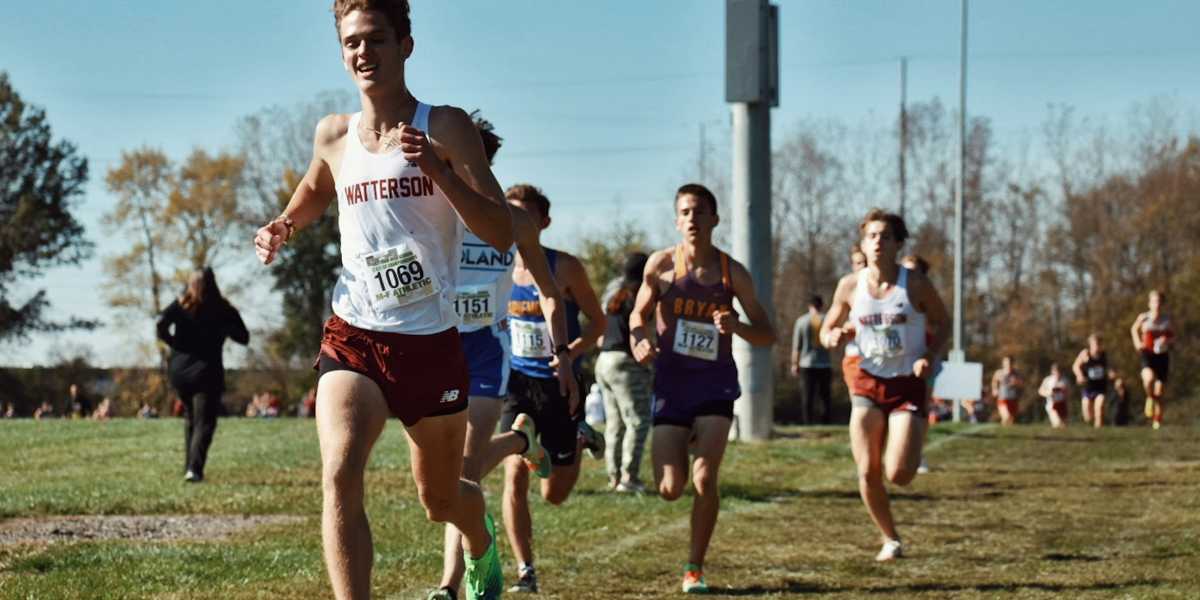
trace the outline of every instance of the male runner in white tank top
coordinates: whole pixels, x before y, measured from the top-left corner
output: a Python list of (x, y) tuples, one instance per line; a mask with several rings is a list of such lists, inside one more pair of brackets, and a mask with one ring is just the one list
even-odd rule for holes
[(1153, 428), (1157, 430), (1161, 427), (1163, 415), (1163, 399), (1169, 372), (1169, 351), (1175, 335), (1171, 325), (1171, 321), (1165, 312), (1166, 295), (1159, 290), (1152, 290), (1149, 295), (1148, 302), (1149, 311), (1139, 315), (1131, 327), (1131, 334), (1135, 348), (1139, 353), (1142, 367), (1140, 373), (1147, 399), (1146, 404), (1145, 416), (1151, 420)]
[(1002, 426), (1010, 426), (1015, 424), (1015, 419), (1020, 410), (1020, 402), (1024, 389), (1024, 375), (1017, 370), (1012, 355), (1005, 355), (1002, 359), (1002, 367), (994, 372), (991, 381), (991, 392), (996, 402)]
[(908, 232), (901, 216), (873, 208), (860, 223), (861, 246), (868, 259), (868, 268), (842, 277), (822, 329), (821, 339), (831, 349), (844, 343), (853, 331), (861, 355), (850, 381), (851, 402), (850, 434), (854, 458), (858, 469), (860, 494), (885, 543), (875, 560), (886, 561), (902, 556), (901, 542), (894, 523), (883, 477), (898, 485), (907, 485), (915, 476), (921, 456), (926, 420), (926, 381), (947, 337), (947, 314), (941, 298), (924, 274), (901, 267), (895, 260)]
[(466, 423), (467, 376), (453, 303), (464, 224), (494, 248), (507, 249), (513, 244), (512, 221), (501, 190), (490, 170), (475, 125), (462, 109), (418, 103), (405, 84), (405, 63), (414, 49), (407, 0), (336, 0), (333, 8), (343, 64), (360, 93), (361, 113), (328, 115), (316, 125), (312, 162), (281, 216), (257, 231), (255, 242), (258, 258), (267, 265), (291, 236), (320, 217), (334, 198), (338, 200), (343, 268), (334, 289), (333, 315), (326, 324), (320, 352), (316, 416), (322, 461), (323, 498), (322, 531), (325, 561), (336, 599), (369, 598), (374, 548), (364, 506), (364, 473), (371, 450), (391, 415), (405, 424), (417, 493), (430, 521), (451, 523), (464, 533), (468, 598), (499, 598), (502, 585), (494, 528), (478, 485), (461, 478)]
[(1068, 410), (1068, 396), (1070, 389), (1070, 384), (1068, 380), (1061, 372), (1058, 363), (1051, 363), (1049, 375), (1044, 379), (1039, 387), (1038, 394), (1044, 398), (1044, 406), (1052, 427), (1056, 429), (1065, 428), (1067, 424)]

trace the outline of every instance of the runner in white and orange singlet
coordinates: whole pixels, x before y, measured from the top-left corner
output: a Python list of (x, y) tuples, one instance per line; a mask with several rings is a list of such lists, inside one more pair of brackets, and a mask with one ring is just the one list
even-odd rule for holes
[[(868, 268), (842, 277), (820, 335), (828, 348), (842, 345), (853, 331), (860, 351), (855, 372), (849, 375), (852, 408), (850, 430), (852, 449), (858, 469), (860, 494), (884, 541), (876, 561), (890, 561), (902, 555), (902, 546), (891, 511), (883, 477), (898, 485), (907, 485), (917, 473), (926, 426), (927, 379), (932, 375), (934, 363), (946, 341), (948, 319), (944, 303), (925, 275), (898, 265), (897, 254), (909, 234), (902, 217), (874, 208), (860, 222), (861, 246), (868, 260)], [(930, 344), (926, 343), (927, 328)]]

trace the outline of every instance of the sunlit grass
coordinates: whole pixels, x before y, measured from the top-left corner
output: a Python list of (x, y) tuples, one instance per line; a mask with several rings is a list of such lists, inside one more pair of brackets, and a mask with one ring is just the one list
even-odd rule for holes
[[(1033, 426), (1007, 430), (961, 426), (934, 429), (929, 458), (936, 470), (895, 495), (894, 506), (910, 558), (886, 566), (871, 561), (878, 542), (857, 494), (844, 427), (786, 428), (769, 444), (738, 444), (730, 448), (722, 474), (723, 513), (706, 567), (709, 583), (722, 595), (776, 597), (852, 597), (1177, 598), (1197, 597), (1200, 581), (1200, 445), (1194, 428), (1075, 430), (1060, 432)], [(315, 430), (312, 421), (226, 419), (220, 423), (204, 485), (183, 484), (181, 425), (177, 420), (93, 422), (0, 422), (0, 518), (123, 514), (298, 515), (299, 521), (240, 532), (224, 539), (165, 542), (118, 540), (0, 546), (0, 598), (328, 598), (319, 538), (320, 482)], [(601, 463), (588, 459), (575, 495), (561, 508), (534, 499), (535, 548), (543, 596), (554, 598), (656, 598), (675, 594), (686, 555), (690, 501), (664, 502), (653, 496), (617, 496), (602, 490), (606, 479)], [(376, 544), (375, 591), (380, 597), (417, 598), (436, 581), (441, 562), (441, 528), (426, 521), (410, 479), (402, 430), (394, 423), (376, 448), (368, 479), (368, 506)], [(492, 514), (499, 516), (499, 478), (486, 481)]]

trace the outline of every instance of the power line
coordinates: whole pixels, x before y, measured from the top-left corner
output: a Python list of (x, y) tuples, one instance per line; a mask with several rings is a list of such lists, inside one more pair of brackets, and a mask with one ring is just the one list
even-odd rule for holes
[(675, 152), (691, 150), (690, 143), (669, 144), (630, 146), (590, 147), (550, 149), (521, 152), (508, 152), (504, 153), (504, 159), (517, 158), (549, 157), (612, 154), (649, 152), (654, 151)]

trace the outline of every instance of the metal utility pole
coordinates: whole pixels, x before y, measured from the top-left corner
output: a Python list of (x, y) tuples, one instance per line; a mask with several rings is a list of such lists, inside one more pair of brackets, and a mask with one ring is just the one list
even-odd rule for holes
[[(727, 31), (726, 48), (726, 101), (731, 103), (733, 156), (732, 177), (732, 256), (746, 265), (754, 280), (756, 294), (768, 315), (773, 314), (773, 282), (774, 270), (771, 239), (771, 173), (770, 108), (778, 105), (778, 8), (764, 0), (726, 0)], [(733, 351), (738, 367), (742, 396), (735, 405), (736, 428), (730, 435), (743, 440), (765, 440), (770, 437), (773, 421), (774, 377), (771, 347), (753, 347), (735, 336)]]
[(962, 362), (965, 358), (962, 334), (963, 310), (963, 293), (964, 289), (963, 276), (964, 253), (963, 249), (964, 221), (964, 192), (966, 169), (966, 150), (967, 46), (968, 0), (961, 0), (961, 28), (959, 100), (958, 173), (955, 191), (955, 263), (954, 267), (955, 291), (953, 323), (953, 345), (950, 357), (953, 362)]
[(907, 144), (906, 90), (907, 86), (907, 58), (903, 56), (900, 60), (900, 100), (899, 123), (899, 214), (904, 219), (906, 212), (906, 164), (905, 164)]
[[(962, 332), (964, 295), (963, 271), (964, 259), (964, 201), (966, 141), (967, 39), (968, 0), (960, 0), (961, 6), (960, 76), (959, 97), (958, 175), (955, 188), (955, 222), (953, 335), (952, 348), (949, 354), (949, 361), (953, 363), (965, 363), (965, 355)], [(960, 421), (962, 417), (961, 401), (957, 399), (954, 402), (953, 421)]]

